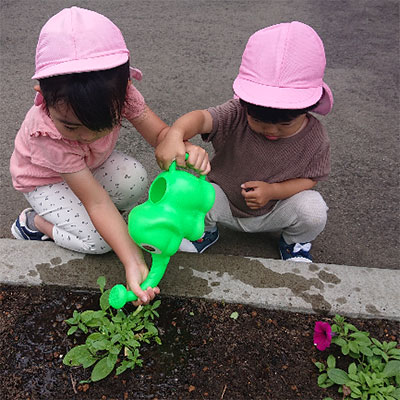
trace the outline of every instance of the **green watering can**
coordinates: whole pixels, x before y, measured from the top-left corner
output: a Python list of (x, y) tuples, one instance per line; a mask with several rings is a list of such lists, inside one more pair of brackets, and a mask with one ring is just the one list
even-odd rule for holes
[[(144, 290), (150, 287), (156, 287), (162, 279), (171, 256), (177, 252), (183, 238), (193, 241), (198, 240), (204, 234), (204, 219), (206, 214), (213, 206), (215, 199), (215, 191), (212, 185), (205, 180), (205, 175), (195, 176), (185, 170), (177, 170), (175, 160), (167, 171), (160, 173), (150, 186), (148, 200), (144, 203), (133, 208), (129, 214), (128, 223), (129, 234), (138, 246), (152, 255), (152, 266), (146, 279), (140, 286)], [(109, 296), (109, 304), (116, 309), (122, 308), (127, 302), (137, 300), (137, 296), (132, 291), (128, 291), (122, 284), (113, 287)]]

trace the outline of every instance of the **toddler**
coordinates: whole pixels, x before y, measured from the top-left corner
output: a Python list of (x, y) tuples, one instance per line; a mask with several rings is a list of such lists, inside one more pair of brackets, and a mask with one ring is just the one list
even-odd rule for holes
[(181, 250), (201, 253), (218, 240), (217, 223), (235, 230), (246, 232), (281, 232), (279, 248), (282, 259), (308, 262), (312, 260), (310, 253), (311, 243), (325, 227), (327, 216), (327, 206), (319, 193), (311, 189), (320, 181), (327, 179), (330, 169), (330, 148), (328, 136), (322, 124), (310, 112), (326, 115), (331, 111), (333, 103), (332, 92), (323, 80), (326, 61), (323, 44), (316, 32), (309, 26), (296, 21), (276, 25), (257, 31), (249, 39), (243, 54), (239, 73), (233, 84), (235, 97), (221, 105), (204, 110), (193, 111), (183, 116), (176, 121), (155, 151), (161, 168), (166, 168), (176, 156), (178, 165), (183, 165), (185, 148), (184, 141), (200, 133), (204, 141), (212, 143), (215, 153), (211, 161), (211, 171), (208, 176), (216, 191), (216, 202), (205, 218), (206, 230), (202, 238), (196, 242), (182, 241)]
[[(15, 140), (15, 147), (9, 164), (14, 188), (24, 194), (31, 207), (23, 211), (12, 226), (12, 233), (17, 239), (34, 240), (52, 240), (58, 245), (76, 251), (91, 254), (103, 254), (113, 249), (124, 266), (128, 285), (139, 298), (136, 304), (147, 303), (159, 292), (158, 288), (143, 290), (139, 286), (147, 276), (148, 270), (140, 250), (130, 238), (126, 224), (119, 211), (129, 210), (145, 192), (148, 183), (146, 171), (137, 160), (114, 150), (123, 118), (128, 119), (146, 141), (155, 147), (169, 128), (146, 104), (140, 92), (132, 85), (131, 78), (141, 80), (141, 72), (130, 67), (128, 50), (120, 30), (107, 18), (95, 12), (72, 6), (51, 17), (41, 30), (36, 52), (36, 70), (34, 76), (39, 82), (34, 88), (37, 93), (33, 107), (28, 112)], [(185, 150), (189, 155), (188, 163), (203, 172), (208, 172), (209, 168), (206, 152), (198, 147), (185, 143)]]

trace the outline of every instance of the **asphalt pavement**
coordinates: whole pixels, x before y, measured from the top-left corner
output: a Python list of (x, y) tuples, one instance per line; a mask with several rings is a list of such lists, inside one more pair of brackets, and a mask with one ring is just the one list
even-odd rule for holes
[[(189, 110), (220, 104), (232, 97), (232, 83), (238, 71), (241, 55), (249, 36), (258, 29), (277, 23), (297, 20), (312, 25), (324, 42), (327, 59), (326, 80), (334, 94), (335, 104), (331, 115), (322, 118), (330, 136), (332, 149), (332, 171), (330, 180), (317, 186), (330, 208), (327, 227), (312, 245), (315, 264), (293, 264), (280, 261), (277, 246), (279, 236), (274, 234), (244, 234), (221, 229), (221, 239), (203, 255), (178, 254), (173, 257), (161, 285), (162, 293), (196, 296), (306, 312), (338, 312), (344, 315), (400, 319), (399, 234), (399, 53), (399, 1), (286, 0), (218, 1), (151, 0), (144, 2), (134, 0), (96, 1), (40, 0), (35, 2), (2, 0), (0, 4), (0, 90), (1, 153), (0, 158), (1, 206), (0, 213), (0, 282), (26, 284), (53, 284), (94, 287), (98, 275), (107, 274), (110, 283), (123, 281), (122, 266), (113, 254), (102, 256), (87, 256), (60, 249), (52, 243), (32, 243), (13, 240), (9, 227), (27, 203), (22, 195), (13, 189), (8, 168), (15, 135), (34, 98), (33, 81), (35, 47), (41, 26), (53, 15), (63, 8), (74, 5), (95, 10), (107, 16), (119, 26), (131, 51), (131, 63), (142, 70), (144, 78), (137, 86), (152, 109), (169, 124)], [(125, 123), (117, 148), (137, 157), (147, 168), (151, 181), (159, 172), (152, 150), (131, 126)], [(212, 148), (195, 138), (195, 143), (200, 144), (212, 153)]]

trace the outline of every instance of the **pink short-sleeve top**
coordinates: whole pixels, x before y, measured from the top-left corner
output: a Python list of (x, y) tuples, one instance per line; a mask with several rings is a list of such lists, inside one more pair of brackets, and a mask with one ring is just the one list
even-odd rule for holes
[[(40, 186), (62, 182), (63, 180), (60, 174), (77, 172), (87, 167), (92, 170), (101, 165), (110, 155), (114, 149), (119, 135), (120, 125), (115, 127), (110, 134), (89, 144), (84, 144), (69, 139), (63, 138), (48, 115), (43, 105), (30, 108), (16, 136), (14, 149), (10, 162), (10, 169), (13, 185), (16, 190), (23, 192), (29, 192)], [(132, 120), (138, 117), (144, 112), (145, 102), (142, 95), (133, 85), (129, 85), (127, 92), (127, 99), (122, 113), (122, 117)]]

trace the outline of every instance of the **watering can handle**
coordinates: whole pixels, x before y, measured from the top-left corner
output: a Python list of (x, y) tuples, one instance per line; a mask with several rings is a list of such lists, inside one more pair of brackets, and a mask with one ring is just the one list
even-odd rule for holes
[[(168, 170), (170, 172), (175, 172), (176, 170), (176, 160), (174, 160), (170, 165), (170, 166)], [(199, 174), (199, 179), (205, 180), (206, 176), (207, 175), (203, 175)], [(185, 156), (185, 162), (188, 159), (189, 155), (187, 152)]]

